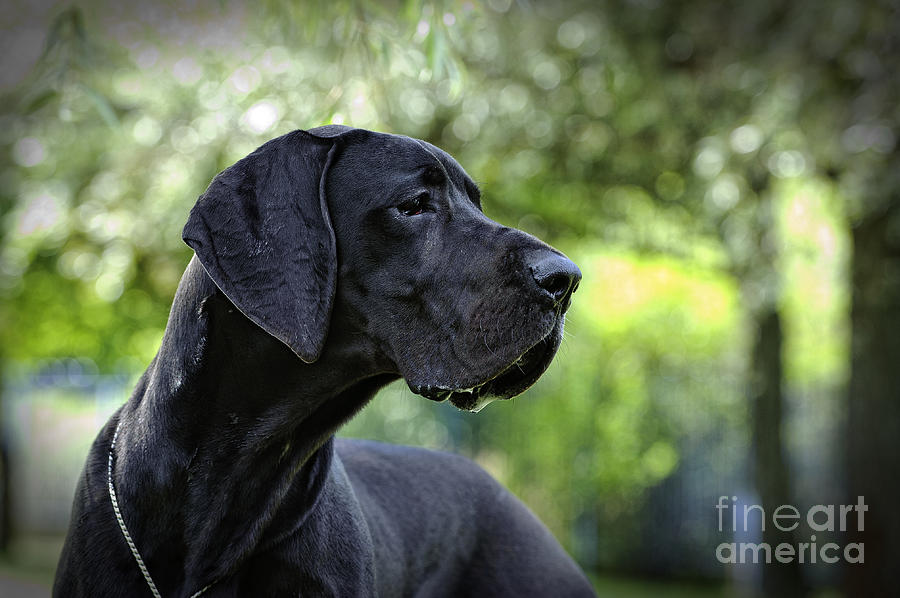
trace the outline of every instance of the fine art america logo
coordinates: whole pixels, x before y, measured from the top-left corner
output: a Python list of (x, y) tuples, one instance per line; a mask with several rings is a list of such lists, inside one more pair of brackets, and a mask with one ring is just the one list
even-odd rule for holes
[(773, 546), (765, 542), (722, 542), (716, 549), (717, 560), (723, 564), (770, 563), (774, 560), (781, 563), (836, 563), (842, 559), (848, 563), (864, 563), (864, 543), (851, 542), (843, 546), (833, 542), (818, 543), (816, 533), (856, 531), (864, 531), (864, 517), (868, 509), (863, 496), (859, 496), (855, 505), (814, 505), (803, 514), (794, 505), (780, 505), (768, 515), (760, 504), (738, 504), (737, 497), (720, 496), (715, 507), (718, 512), (718, 529), (720, 533), (729, 531), (737, 535), (761, 535), (769, 523), (782, 532), (795, 532), (803, 521), (809, 530), (808, 541), (795, 544), (784, 542)]

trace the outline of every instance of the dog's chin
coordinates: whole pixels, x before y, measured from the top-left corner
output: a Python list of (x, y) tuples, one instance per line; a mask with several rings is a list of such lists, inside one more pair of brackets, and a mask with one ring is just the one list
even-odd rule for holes
[(533, 385), (549, 366), (561, 342), (563, 327), (563, 320), (561, 317), (551, 331), (543, 338), (515, 359), (495, 373), (487, 377), (484, 381), (469, 388), (456, 388), (439, 385), (427, 385), (414, 388), (413, 391), (431, 400), (440, 401), (447, 400), (456, 407), (464, 411), (478, 412), (495, 399), (509, 399), (523, 392)]

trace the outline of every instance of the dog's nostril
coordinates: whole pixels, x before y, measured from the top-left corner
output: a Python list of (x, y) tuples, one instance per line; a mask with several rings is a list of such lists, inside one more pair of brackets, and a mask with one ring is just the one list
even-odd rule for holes
[(550, 293), (557, 301), (561, 300), (568, 291), (571, 285), (571, 280), (569, 276), (561, 273), (556, 273), (540, 281), (539, 282), (540, 286)]
[(532, 266), (532, 273), (537, 284), (551, 295), (556, 303), (564, 301), (577, 286), (581, 278), (581, 272), (573, 262), (561, 255), (553, 254), (540, 260)]

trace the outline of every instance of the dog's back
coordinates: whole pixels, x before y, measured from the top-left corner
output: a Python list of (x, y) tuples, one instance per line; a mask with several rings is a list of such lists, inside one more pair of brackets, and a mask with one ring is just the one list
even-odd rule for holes
[(377, 580), (381, 595), (440, 596), (594, 596), (589, 583), (574, 562), (562, 549), (547, 529), (526, 506), (473, 461), (457, 455), (424, 449), (351, 439), (338, 439), (336, 449), (376, 544)]

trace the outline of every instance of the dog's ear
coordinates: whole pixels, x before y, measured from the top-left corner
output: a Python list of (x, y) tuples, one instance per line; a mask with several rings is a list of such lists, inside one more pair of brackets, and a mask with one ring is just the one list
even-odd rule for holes
[(193, 250), (208, 274), (223, 293), (244, 315), (292, 349), (304, 362), (311, 363), (319, 359), (328, 328), (336, 287), (336, 254), (335, 237), (326, 203), (325, 186), (326, 175), (338, 148), (338, 136), (316, 136), (304, 131), (295, 131), (264, 144), (251, 154), (217, 175), (193, 208), (183, 232), (183, 239)]

